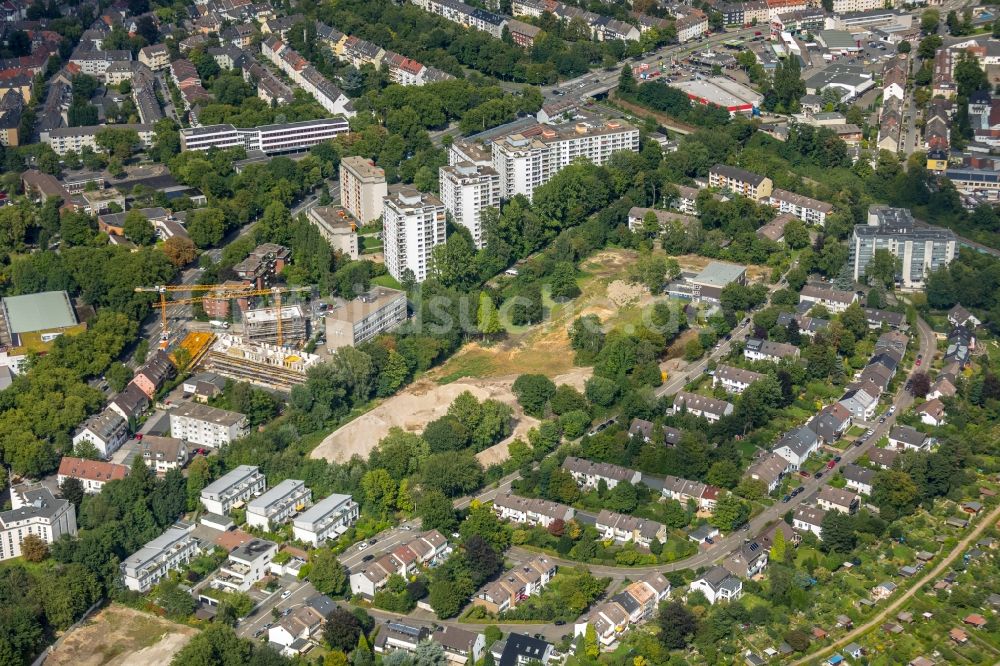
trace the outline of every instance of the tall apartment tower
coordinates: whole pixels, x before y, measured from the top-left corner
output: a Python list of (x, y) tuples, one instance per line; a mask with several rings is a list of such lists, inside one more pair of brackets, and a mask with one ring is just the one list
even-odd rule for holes
[(457, 165), (441, 167), (439, 171), (440, 194), (442, 202), (455, 221), (469, 230), (473, 238), (477, 249), (481, 249), (486, 241), (483, 235), (481, 218), (483, 210), (488, 207), (498, 208), (500, 203), (500, 176), (492, 167), (476, 165), (468, 162), (462, 162)]
[(340, 180), (341, 204), (360, 224), (364, 225), (379, 218), (383, 212), (383, 199), (388, 193), (384, 170), (374, 165), (373, 161), (357, 156), (350, 156), (342, 159), (339, 172)]
[(865, 275), (868, 264), (877, 250), (886, 250), (899, 259), (899, 272), (896, 278), (904, 290), (919, 290), (923, 288), (927, 276), (932, 272), (950, 263), (957, 256), (958, 250), (957, 238), (952, 230), (942, 228), (917, 226), (910, 210), (879, 205), (874, 205), (869, 208), (867, 224), (855, 226), (850, 242), (850, 256), (854, 280), (859, 280)]
[(547, 126), (538, 131), (510, 134), (495, 140), (492, 146), (492, 164), (500, 178), (500, 197), (506, 200), (520, 193), (531, 200), (535, 188), (549, 181), (554, 175), (577, 159), (583, 158), (599, 166), (605, 164), (613, 153), (623, 151), (639, 152), (639, 129), (618, 120), (609, 120), (600, 125), (583, 122), (570, 126), (558, 127)]
[(432, 248), (445, 242), (446, 232), (445, 206), (437, 197), (409, 188), (403, 188), (383, 199), (383, 216), (384, 260), (388, 271), (396, 280), (403, 281), (406, 270), (411, 270), (417, 283), (426, 280), (430, 266)]

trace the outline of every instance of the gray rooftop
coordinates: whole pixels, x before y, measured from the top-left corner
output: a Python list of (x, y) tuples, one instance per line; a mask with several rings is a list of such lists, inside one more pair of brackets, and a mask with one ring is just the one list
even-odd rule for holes
[(63, 291), (51, 291), (3, 298), (4, 315), (10, 332), (15, 334), (71, 327), (77, 325), (77, 319), (67, 292)]

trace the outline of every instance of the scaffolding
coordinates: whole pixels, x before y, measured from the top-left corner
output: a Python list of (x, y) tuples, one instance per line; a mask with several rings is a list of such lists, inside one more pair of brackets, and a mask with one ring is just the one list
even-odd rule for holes
[(304, 383), (308, 368), (320, 362), (320, 356), (271, 344), (250, 341), (236, 335), (224, 334), (219, 336), (204, 357), (202, 367), (237, 381), (245, 381), (258, 386), (288, 393), (296, 385)]

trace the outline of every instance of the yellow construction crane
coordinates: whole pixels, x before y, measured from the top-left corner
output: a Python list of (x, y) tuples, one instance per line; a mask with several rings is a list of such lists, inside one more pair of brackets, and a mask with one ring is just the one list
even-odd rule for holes
[[(313, 287), (275, 287), (264, 289), (256, 289), (251, 286), (243, 287), (232, 285), (212, 284), (214, 285), (176, 285), (170, 286), (136, 287), (135, 292), (159, 293), (160, 300), (152, 306), (161, 309), (161, 348), (166, 349), (169, 340), (168, 327), (167, 308), (173, 305), (184, 305), (207, 300), (245, 298), (254, 296), (269, 295), (274, 296), (276, 305), (277, 345), (282, 346), (281, 298), (284, 293), (311, 292)], [(201, 296), (188, 298), (167, 300), (167, 293), (213, 292)]]

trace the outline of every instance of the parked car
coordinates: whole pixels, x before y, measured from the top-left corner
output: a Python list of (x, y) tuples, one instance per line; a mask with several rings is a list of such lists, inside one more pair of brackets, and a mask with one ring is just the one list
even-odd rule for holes
[(365, 550), (370, 545), (366, 542), (361, 542), (358, 546), (358, 550)]
[(374, 559), (374, 555), (368, 554), (369, 555), (365, 555), (362, 559), (362, 562), (366, 562), (370, 561)]
[(815, 479), (819, 479), (823, 476), (823, 472), (822, 471), (818, 471), (813, 475)]
[(782, 500), (782, 501), (786, 503), (791, 501), (792, 497), (791, 495), (785, 495)]
[(283, 591), (280, 598), (283, 600), (286, 599), (292, 595), (290, 594), (292, 594), (290, 590), (286, 590), (284, 591)]

